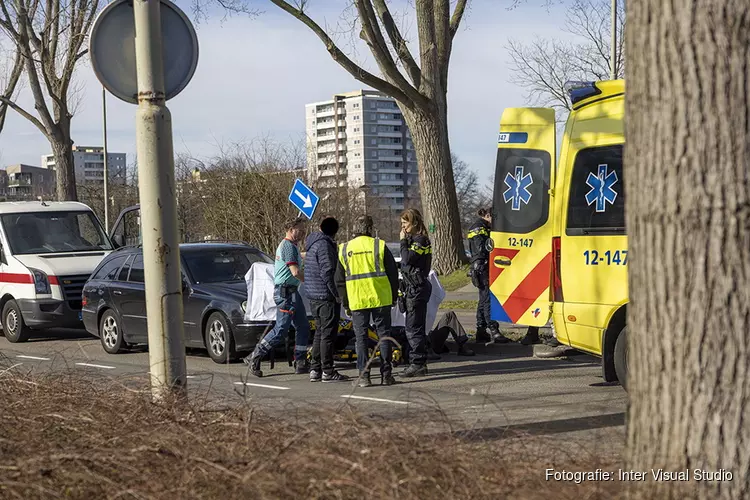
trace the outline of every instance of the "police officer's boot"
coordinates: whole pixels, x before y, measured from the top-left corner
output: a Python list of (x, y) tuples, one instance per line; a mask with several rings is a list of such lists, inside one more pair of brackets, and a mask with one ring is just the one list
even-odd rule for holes
[(501, 344), (509, 343), (511, 341), (501, 333), (496, 325), (492, 325), (489, 329), (490, 334), (492, 338), (492, 343)]
[(426, 376), (428, 373), (427, 365), (419, 365), (411, 364), (399, 375), (402, 377), (411, 378), (413, 377)]
[(306, 358), (302, 358), (304, 359), (295, 360), (294, 363), (295, 370), (295, 374), (305, 374), (309, 373), (309, 364)]
[(261, 370), (261, 362), (262, 356), (257, 347), (250, 356), (243, 358), (243, 362), (250, 367), (250, 373), (254, 376), (259, 377), (263, 377), (263, 374)]
[(486, 327), (479, 327), (478, 325), (476, 333), (476, 342), (479, 343), (483, 343), (490, 342), (491, 338), (487, 331)]
[(538, 328), (534, 327), (529, 327), (525, 336), (521, 339), (520, 343), (526, 346), (540, 343)]

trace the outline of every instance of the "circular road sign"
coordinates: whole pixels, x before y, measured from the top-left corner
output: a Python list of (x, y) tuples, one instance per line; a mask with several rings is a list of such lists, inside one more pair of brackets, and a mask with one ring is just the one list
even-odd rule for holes
[[(132, 0), (115, 0), (104, 8), (98, 15), (92, 27), (89, 43), (89, 52), (95, 74), (104, 87), (115, 96), (126, 102), (138, 104), (138, 93), (135, 48), (135, 24)], [(187, 16), (174, 4), (167, 0), (161, 0), (162, 52), (164, 71), (165, 96), (167, 100), (173, 98), (185, 88), (195, 73), (198, 60), (198, 42), (195, 30)]]

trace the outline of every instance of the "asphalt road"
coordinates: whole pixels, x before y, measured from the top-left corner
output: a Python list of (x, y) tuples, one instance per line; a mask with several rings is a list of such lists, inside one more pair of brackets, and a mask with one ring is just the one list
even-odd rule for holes
[[(203, 351), (190, 351), (187, 357), (189, 391), (193, 393), (211, 394), (226, 398), (246, 398), (268, 411), (302, 411), (306, 408), (343, 407), (348, 403), (364, 414), (396, 419), (418, 412), (435, 412), (449, 421), (454, 428), (488, 436), (502, 434), (509, 429), (538, 434), (582, 435), (596, 442), (622, 443), (626, 394), (620, 386), (603, 384), (597, 359), (582, 354), (553, 360), (532, 358), (532, 348), (516, 344), (471, 346), (479, 353), (474, 357), (459, 357), (454, 354), (444, 354), (441, 360), (429, 363), (429, 377), (404, 381), (392, 387), (355, 388), (349, 383), (310, 383), (307, 376), (295, 375), (286, 362), (277, 362), (274, 370), (263, 364), (264, 377), (260, 379), (250, 376), (243, 362), (217, 366)], [(12, 344), (0, 336), (0, 354), (19, 370), (84, 370), (96, 373), (105, 380), (122, 380), (147, 376), (149, 363), (146, 349), (111, 356), (104, 351), (99, 340), (81, 331), (68, 330), (35, 337), (26, 343)], [(337, 367), (344, 375), (357, 376), (354, 364), (343, 364)], [(379, 383), (378, 368), (372, 370), (374, 383)]]

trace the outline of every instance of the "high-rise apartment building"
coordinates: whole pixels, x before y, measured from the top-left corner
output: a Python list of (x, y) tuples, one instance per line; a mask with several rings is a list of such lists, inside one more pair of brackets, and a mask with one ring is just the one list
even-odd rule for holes
[(378, 91), (362, 90), (354, 92), (336, 95), (330, 100), (306, 105), (306, 120), (308, 163), (308, 174), (316, 189), (324, 194), (327, 189), (346, 186), (363, 192), (366, 198), (367, 207), (381, 208), (386, 207), (396, 211), (419, 204), (419, 186), (416, 156), (410, 133), (401, 112), (394, 99)]
[[(104, 177), (104, 152), (102, 147), (77, 146), (73, 146), (73, 152), (75, 175), (77, 184), (82, 184), (103, 183)], [(108, 176), (110, 184), (126, 184), (126, 153), (118, 153), (108, 152)], [(55, 160), (54, 155), (50, 154), (42, 156), (41, 163), (42, 167), (55, 170)]]

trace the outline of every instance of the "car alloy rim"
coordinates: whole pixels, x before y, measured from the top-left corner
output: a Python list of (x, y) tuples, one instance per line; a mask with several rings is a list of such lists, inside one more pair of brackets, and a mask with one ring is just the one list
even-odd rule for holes
[(7, 331), (11, 333), (15, 333), (18, 325), (18, 319), (17, 312), (11, 309), (6, 317), (6, 321), (4, 326), (7, 327)]
[(223, 325), (220, 321), (216, 320), (211, 325), (209, 331), (209, 337), (210, 347), (212, 351), (216, 356), (220, 356), (224, 353), (225, 345), (225, 333)]
[(115, 347), (118, 337), (118, 331), (117, 324), (115, 318), (111, 316), (107, 316), (104, 322), (103, 329), (103, 338), (106, 346), (111, 349)]

